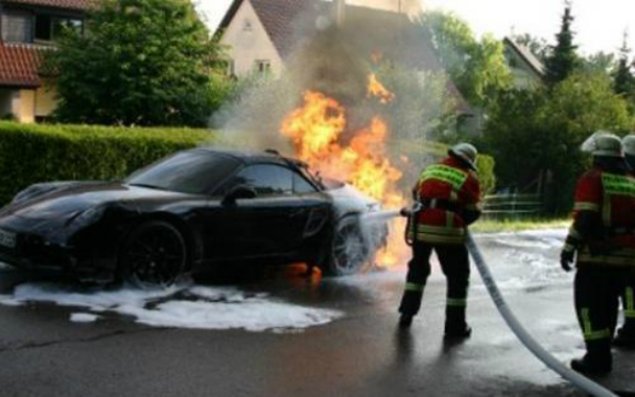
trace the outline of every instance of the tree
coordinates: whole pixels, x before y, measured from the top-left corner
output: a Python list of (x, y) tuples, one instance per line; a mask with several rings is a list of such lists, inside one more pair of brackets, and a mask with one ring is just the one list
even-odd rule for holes
[(514, 89), (500, 93), (495, 104), (491, 107), (485, 130), (484, 141), (484, 147), (496, 160), (496, 174), (500, 184), (507, 187), (512, 186), (522, 189), (532, 183), (538, 176), (543, 165), (550, 162), (544, 151), (546, 133), (537, 115), (545, 104), (547, 96), (540, 90), (518, 90)]
[(496, 174), (504, 186), (514, 185), (522, 188), (539, 179), (546, 184), (545, 195), (548, 210), (553, 213), (561, 213), (570, 209), (572, 194), (576, 179), (582, 171), (588, 159), (579, 149), (582, 142), (594, 131), (604, 129), (620, 134), (629, 131), (633, 123), (623, 98), (613, 92), (611, 78), (604, 73), (593, 73), (577, 72), (547, 92), (543, 90), (508, 91), (500, 96), (497, 105), (492, 107), (486, 127), (485, 143), (488, 150), (496, 159)]
[(615, 61), (615, 55), (611, 53), (607, 53), (600, 51), (585, 58), (581, 60), (581, 69), (589, 73), (601, 73), (608, 74), (614, 70), (616, 62)]
[(633, 98), (635, 91), (635, 77), (633, 74), (631, 69), (632, 65), (630, 59), (630, 49), (628, 46), (628, 36), (625, 31), (622, 47), (620, 49), (620, 57), (616, 68), (613, 75), (613, 86), (616, 93), (626, 98), (631, 99)]
[(509, 88), (512, 82), (512, 76), (507, 64), (504, 52), (504, 47), (501, 41), (497, 40), (492, 35), (485, 34), (469, 58), (466, 63), (467, 72), (457, 79), (457, 84), (464, 94), (470, 100), (473, 105), (486, 107), (494, 100), (497, 93), (502, 90)]
[(210, 74), (220, 66), (221, 47), (209, 34), (205, 25), (200, 21), (190, 0), (101, 0), (86, 19), (85, 34), (68, 30), (58, 43), (58, 51), (51, 51), (46, 65), (58, 74), (57, 83), (59, 105), (55, 114), (60, 121), (77, 123), (135, 125), (180, 125), (201, 126), (205, 125), (214, 105), (218, 105), (219, 76), (213, 80)]
[(422, 14), (419, 19), (420, 26), (424, 34), (431, 39), (436, 53), (440, 61), (452, 80), (460, 91), (473, 106), (486, 106), (493, 98), (493, 94), (510, 86), (512, 81), (512, 77), (505, 60), (503, 44), (489, 35), (485, 35), (480, 42), (476, 40), (474, 34), (466, 22), (451, 13), (438, 12), (434, 11)]
[(547, 58), (545, 64), (547, 71), (547, 80), (552, 84), (558, 83), (566, 79), (574, 70), (578, 66), (579, 62), (576, 52), (577, 46), (573, 44), (574, 33), (571, 29), (571, 25), (574, 19), (571, 13), (571, 6), (568, 0), (566, 4), (560, 31), (556, 36), (557, 44), (552, 49), (551, 53)]

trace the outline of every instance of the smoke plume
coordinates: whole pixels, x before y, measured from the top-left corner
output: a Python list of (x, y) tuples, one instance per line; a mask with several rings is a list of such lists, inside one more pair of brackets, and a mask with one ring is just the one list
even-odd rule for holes
[[(253, 76), (243, 79), (237, 97), (212, 116), (212, 126), (221, 131), (225, 144), (258, 149), (272, 148), (289, 155), (295, 155), (289, 141), (280, 134), (281, 122), (291, 111), (301, 105), (304, 92), (308, 90), (319, 91), (335, 99), (347, 109), (347, 131), (341, 139), (352, 140), (356, 132), (369, 123), (373, 114), (380, 114), (388, 123), (390, 132), (387, 154), (394, 163), (403, 163), (405, 150), (420, 144), (432, 130), (443, 128), (444, 117), (453, 104), (446, 94), (447, 81), (424, 34), (403, 14), (347, 5), (342, 23), (338, 23), (334, 4), (319, 1), (295, 18), (288, 41), (290, 49), (284, 54), (285, 68), (281, 75), (264, 78)], [(395, 100), (386, 105), (369, 99), (367, 93), (368, 80), (371, 73), (375, 73), (386, 87), (395, 94)], [(405, 179), (407, 184), (411, 184), (422, 163), (430, 159), (416, 155), (408, 161)], [(398, 0), (363, 0), (350, 3), (394, 9)], [(419, 9), (418, 1), (402, 0), (402, 9)]]

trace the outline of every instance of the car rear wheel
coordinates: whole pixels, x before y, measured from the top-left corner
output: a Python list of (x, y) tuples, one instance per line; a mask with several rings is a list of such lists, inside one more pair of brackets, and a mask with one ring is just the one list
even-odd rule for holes
[(338, 276), (342, 276), (354, 274), (363, 270), (369, 263), (372, 256), (366, 240), (363, 234), (357, 217), (353, 216), (346, 216), (337, 223), (333, 236), (327, 260), (323, 269), (327, 275)]
[(187, 246), (181, 232), (171, 224), (163, 221), (150, 221), (141, 224), (133, 230), (125, 240), (119, 254), (119, 265), (125, 280), (139, 286), (168, 286), (173, 284), (185, 270), (187, 258)]

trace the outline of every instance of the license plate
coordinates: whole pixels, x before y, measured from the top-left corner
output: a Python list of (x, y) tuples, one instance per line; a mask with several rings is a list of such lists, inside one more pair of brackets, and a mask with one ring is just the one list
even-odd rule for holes
[(5, 231), (0, 229), (0, 245), (6, 247), (11, 248), (15, 248), (16, 244), (16, 234), (11, 232)]

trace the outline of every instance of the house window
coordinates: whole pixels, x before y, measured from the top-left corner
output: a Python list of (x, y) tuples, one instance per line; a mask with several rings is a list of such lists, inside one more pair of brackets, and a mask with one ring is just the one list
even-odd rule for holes
[(248, 32), (252, 32), (253, 30), (252, 22), (248, 19), (245, 19), (243, 23), (243, 31)]
[(44, 14), (37, 14), (35, 20), (35, 40), (49, 41), (57, 38), (67, 29), (71, 29), (81, 33), (83, 30), (83, 21), (79, 19), (53, 16)]
[(20, 12), (6, 11), (2, 16), (1, 24), (2, 26), (2, 39), (7, 42), (18, 42), (25, 43), (32, 42), (32, 16), (28, 13)]
[(256, 60), (256, 71), (259, 73), (266, 74), (264, 73), (269, 73), (271, 69), (271, 62), (268, 60)]

